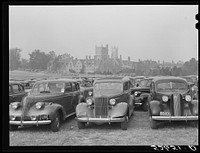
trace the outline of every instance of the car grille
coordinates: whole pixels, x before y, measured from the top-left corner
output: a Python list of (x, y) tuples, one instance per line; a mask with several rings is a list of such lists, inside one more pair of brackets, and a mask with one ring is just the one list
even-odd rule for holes
[(95, 117), (100, 118), (106, 118), (108, 115), (108, 98), (106, 97), (102, 97), (98, 98), (95, 98), (94, 107), (95, 113)]
[(182, 98), (180, 94), (173, 94), (172, 97), (173, 105), (172, 103), (173, 109), (173, 115), (176, 116), (181, 116), (182, 112), (181, 114), (181, 98)]

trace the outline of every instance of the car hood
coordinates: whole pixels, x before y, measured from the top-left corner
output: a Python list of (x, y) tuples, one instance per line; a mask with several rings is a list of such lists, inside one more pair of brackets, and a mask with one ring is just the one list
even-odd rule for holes
[(157, 91), (157, 93), (166, 95), (170, 95), (178, 93), (182, 95), (186, 94), (187, 92), (188, 94), (188, 89), (187, 91), (185, 90), (176, 90), (172, 91), (164, 91), (160, 92), (162, 91)]
[(22, 109), (25, 116), (28, 112), (28, 111), (35, 103), (48, 100), (49, 99), (54, 98), (54, 97), (62, 95), (62, 93), (57, 93), (55, 94), (50, 94), (52, 95), (46, 94), (35, 95), (33, 96), (34, 95), (26, 96), (22, 101), (22, 103), (23, 109)]

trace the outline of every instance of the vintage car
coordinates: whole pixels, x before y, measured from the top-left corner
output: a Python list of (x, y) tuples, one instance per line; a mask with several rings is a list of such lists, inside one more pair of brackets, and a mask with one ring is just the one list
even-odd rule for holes
[(143, 109), (141, 110), (148, 111), (148, 98), (150, 94), (150, 87), (151, 81), (156, 77), (149, 77), (147, 78), (142, 79), (138, 82), (138, 86), (133, 88), (132, 89), (132, 94), (134, 94), (134, 97), (135, 103), (134, 103), (136, 108), (139, 107)]
[(20, 103), (20, 101), (16, 101), (10, 104), (9, 107), (10, 129), (13, 130), (18, 128), (18, 126), (35, 125), (40, 125), (49, 124), (52, 131), (55, 132), (59, 130), (62, 121), (71, 115), (75, 114), (75, 110), (80, 94), (80, 89), (79, 85), (75, 80), (71, 79), (58, 79), (54, 80), (45, 80), (36, 82), (32, 88), (28, 96), (24, 97)]
[(143, 79), (147, 77), (143, 76), (136, 76), (134, 77), (129, 77), (134, 87), (138, 87), (139, 86), (139, 82)]
[(150, 125), (152, 129), (158, 128), (159, 123), (162, 121), (184, 121), (197, 124), (198, 118), (198, 100), (193, 100), (191, 96), (191, 91), (188, 84), (186, 80), (180, 77), (158, 77), (160, 78), (153, 79), (150, 88), (149, 105)]
[(94, 123), (99, 124), (115, 122), (120, 122), (121, 124), (121, 128), (122, 130), (126, 130), (128, 125), (128, 120), (132, 115), (134, 110), (133, 99), (133, 95), (131, 95), (131, 88), (130, 90), (131, 83), (129, 79), (125, 78), (117, 78), (111, 77), (113, 78), (105, 78), (99, 79), (94, 81), (93, 86), (93, 93), (90, 94), (86, 99), (87, 100), (83, 100), (77, 105), (76, 110), (76, 118), (79, 130), (80, 129), (81, 129), (91, 122)]
[(192, 77), (190, 76), (182, 76), (182, 78), (186, 79), (186, 81), (188, 82), (190, 89), (195, 83)]
[(20, 101), (21, 101), (23, 97), (27, 94), (25, 91), (25, 90), (24, 86), (20, 83), (15, 81), (9, 81), (9, 105), (11, 102)]

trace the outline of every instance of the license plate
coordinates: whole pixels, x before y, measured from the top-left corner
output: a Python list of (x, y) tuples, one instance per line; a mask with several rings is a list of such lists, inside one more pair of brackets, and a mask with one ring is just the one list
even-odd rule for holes
[(160, 112), (160, 115), (166, 116), (171, 115), (170, 112)]

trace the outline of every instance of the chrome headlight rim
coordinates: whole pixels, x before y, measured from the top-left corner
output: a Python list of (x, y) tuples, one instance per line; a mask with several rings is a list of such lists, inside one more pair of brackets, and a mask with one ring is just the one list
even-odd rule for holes
[(192, 100), (191, 96), (190, 95), (186, 95), (185, 98), (185, 99), (187, 102), (191, 102)]
[(90, 105), (88, 106), (92, 105), (92, 99), (90, 98), (86, 100), (87, 105)]
[(115, 105), (116, 101), (115, 99), (110, 99), (109, 101), (110, 105), (113, 105), (111, 106)]
[(92, 91), (89, 91), (88, 94), (90, 96), (92, 96)]
[(36, 109), (38, 109), (38, 110), (43, 108), (44, 104), (44, 102), (37, 102), (35, 105)]
[(164, 102), (168, 102), (169, 99), (168, 96), (164, 95), (162, 97), (162, 101)]

